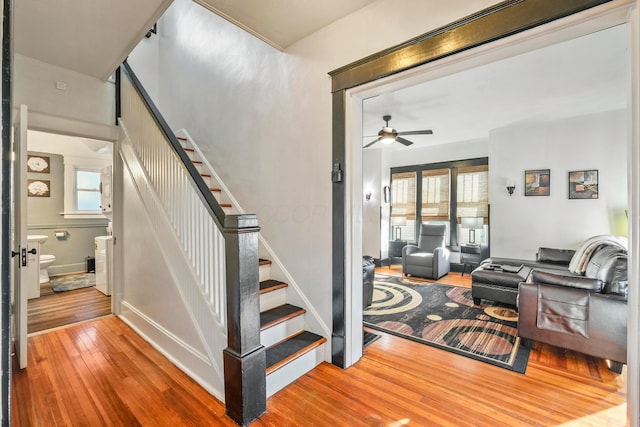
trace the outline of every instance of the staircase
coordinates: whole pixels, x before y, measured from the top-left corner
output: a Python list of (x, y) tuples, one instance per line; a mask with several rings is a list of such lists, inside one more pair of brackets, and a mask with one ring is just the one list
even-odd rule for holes
[[(326, 338), (307, 330), (307, 309), (289, 303), (289, 285), (284, 281), (272, 278), (272, 260), (260, 258), (259, 263), (260, 297), (260, 341), (266, 350), (266, 385), (267, 397), (275, 393), (312, 369), (325, 360), (325, 346)], [(227, 215), (242, 213), (230, 193), (189, 136), (183, 131), (187, 136), (177, 136), (177, 138), (216, 199)], [(262, 246), (260, 252), (266, 252)]]

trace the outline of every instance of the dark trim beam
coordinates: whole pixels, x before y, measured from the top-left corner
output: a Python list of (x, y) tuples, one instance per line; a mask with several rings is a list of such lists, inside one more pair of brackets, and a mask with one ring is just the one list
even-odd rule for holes
[(512, 35), (607, 2), (612, 0), (508, 0), (422, 35), (418, 37), (335, 70), (329, 73), (332, 78), (332, 91), (334, 92), (350, 88), (404, 71), (472, 48), (499, 39)]
[[(401, 44), (364, 58), (330, 72), (332, 80), (333, 105), (332, 118), (333, 122), (332, 141), (333, 152), (332, 163), (344, 166), (346, 145), (346, 90), (432, 62), (499, 39), (504, 38), (611, 1), (606, 0), (507, 0)], [(345, 263), (352, 260), (345, 260), (345, 205), (344, 175), (346, 171), (342, 170), (343, 182), (333, 184), (332, 284), (333, 300), (332, 362), (338, 366), (345, 366), (345, 291)]]

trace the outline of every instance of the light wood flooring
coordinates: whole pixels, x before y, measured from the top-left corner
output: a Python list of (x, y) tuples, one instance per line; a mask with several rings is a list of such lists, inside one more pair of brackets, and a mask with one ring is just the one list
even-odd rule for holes
[[(533, 352), (526, 374), (519, 374), (441, 350), (382, 333), (381, 338), (366, 348), (364, 358), (346, 371), (325, 362), (267, 401), (267, 412), (250, 426), (524, 426), (624, 426), (626, 421), (626, 406), (621, 377), (604, 370), (578, 372), (558, 354)], [(14, 370), (12, 377), (12, 426), (44, 426), (57, 425), (80, 426), (233, 426), (233, 422), (225, 416), (223, 405), (172, 364), (116, 317), (108, 317), (29, 337), (28, 367), (25, 371)]]
[(72, 290), (58, 293), (54, 293), (49, 283), (41, 284), (41, 297), (28, 300), (28, 310), (27, 328), (29, 334), (99, 317), (111, 314), (111, 298), (103, 294), (94, 287)]
[[(519, 374), (448, 352), (376, 331), (382, 337), (366, 348), (364, 356), (358, 363), (346, 370), (324, 363), (269, 399), (266, 413), (251, 426), (554, 426), (624, 426), (626, 422), (626, 367), (621, 376), (608, 370), (604, 361), (545, 345), (538, 345), (532, 350), (526, 374)], [(82, 425), (133, 426), (235, 425), (224, 414), (224, 406), (167, 360), (116, 317), (108, 317), (29, 337), (28, 369), (21, 371), (14, 367), (12, 378), (12, 426)], [(443, 283), (459, 285), (470, 279), (451, 272)]]

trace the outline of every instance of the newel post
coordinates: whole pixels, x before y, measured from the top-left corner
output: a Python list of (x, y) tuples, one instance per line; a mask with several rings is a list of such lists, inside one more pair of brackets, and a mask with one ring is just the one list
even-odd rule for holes
[(242, 427), (247, 425), (266, 411), (266, 355), (264, 347), (260, 343), (259, 271), (258, 246), (258, 235), (259, 229), (256, 215), (226, 215), (224, 222), (226, 257), (227, 327), (228, 346), (224, 351), (225, 396), (226, 414)]

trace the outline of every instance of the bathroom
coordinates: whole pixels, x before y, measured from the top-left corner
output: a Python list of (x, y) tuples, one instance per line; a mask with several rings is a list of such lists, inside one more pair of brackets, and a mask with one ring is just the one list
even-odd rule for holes
[[(35, 261), (36, 255), (42, 264), (37, 274), (33, 271), (29, 291), (29, 314), (44, 304), (54, 303), (50, 297), (66, 294), (80, 288), (91, 287), (95, 290), (96, 275), (86, 274), (89, 270), (95, 271), (96, 237), (110, 235), (110, 221), (101, 210), (88, 211), (88, 206), (100, 205), (101, 190), (111, 189), (104, 175), (112, 163), (112, 144), (107, 142), (29, 130), (28, 134), (27, 153), (27, 231), (30, 248), (36, 248), (37, 255), (29, 254), (30, 258)], [(109, 294), (108, 288), (97, 286), (105, 296)]]

